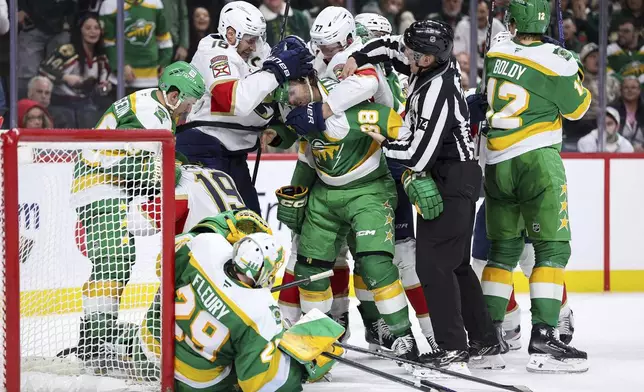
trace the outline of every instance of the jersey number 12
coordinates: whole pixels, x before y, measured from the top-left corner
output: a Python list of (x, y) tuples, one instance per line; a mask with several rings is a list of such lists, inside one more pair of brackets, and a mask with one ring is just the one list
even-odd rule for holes
[[(488, 96), (488, 104), (493, 113), (489, 119), (490, 127), (498, 129), (514, 129), (523, 126), (523, 121), (520, 115), (528, 109), (530, 99), (530, 95), (528, 91), (519, 85), (506, 81), (502, 81), (497, 87), (498, 81), (496, 78), (489, 78), (487, 86)], [(497, 98), (507, 102), (499, 111), (494, 111), (494, 102)]]

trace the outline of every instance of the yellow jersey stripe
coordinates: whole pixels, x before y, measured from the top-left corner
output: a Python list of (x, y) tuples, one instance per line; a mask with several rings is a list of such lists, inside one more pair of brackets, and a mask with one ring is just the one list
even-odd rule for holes
[(586, 95), (583, 101), (579, 107), (573, 112), (568, 114), (562, 114), (566, 119), (574, 121), (579, 119), (585, 114), (589, 107), (592, 99), (591, 94), (588, 90), (584, 88), (585, 93)]
[(513, 145), (522, 141), (530, 137), (540, 133), (558, 130), (562, 128), (562, 123), (560, 115), (554, 122), (544, 122), (536, 123), (526, 127), (521, 130), (508, 135), (492, 138), (488, 138), (487, 143), (488, 149), (494, 151), (501, 151), (506, 149)]
[(487, 57), (492, 58), (499, 58), (508, 60), (516, 62), (531, 68), (549, 76), (561, 76), (548, 68), (531, 60), (525, 58), (502, 53), (495, 52), (487, 53)]

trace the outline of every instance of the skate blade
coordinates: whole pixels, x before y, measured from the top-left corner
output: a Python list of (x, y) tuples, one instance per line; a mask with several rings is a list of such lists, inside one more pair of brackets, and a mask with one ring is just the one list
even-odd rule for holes
[(474, 369), (495, 370), (505, 369), (506, 365), (503, 359), (499, 353), (495, 355), (491, 355), (475, 357), (471, 357), (467, 367)]
[(528, 372), (537, 373), (562, 374), (571, 373), (582, 373), (589, 370), (589, 366), (586, 359), (557, 359), (550, 355), (546, 354), (532, 354), (526, 367)]
[(522, 348), (522, 344), (520, 340), (516, 340), (518, 341), (507, 341), (508, 345), (509, 345), (510, 351), (514, 351), (519, 350)]
[[(456, 377), (434, 370), (409, 364), (405, 364), (404, 366), (408, 373), (412, 374), (415, 378), (424, 379), (439, 380), (452, 379), (456, 378)], [(452, 363), (444, 369), (448, 370), (466, 375), (472, 375), (468, 367), (468, 364), (464, 362), (456, 362)]]

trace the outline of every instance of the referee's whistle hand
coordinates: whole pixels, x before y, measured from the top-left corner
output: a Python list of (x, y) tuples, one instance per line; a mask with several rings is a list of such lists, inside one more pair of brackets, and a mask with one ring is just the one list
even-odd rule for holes
[(342, 72), (340, 79), (344, 79), (354, 75), (354, 74), (358, 67), (356, 62), (354, 58), (353, 57), (349, 57), (344, 66)]

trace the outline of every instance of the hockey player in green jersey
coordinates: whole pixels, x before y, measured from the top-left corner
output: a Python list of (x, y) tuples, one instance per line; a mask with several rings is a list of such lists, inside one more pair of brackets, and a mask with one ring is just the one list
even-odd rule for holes
[[(95, 356), (103, 341), (110, 342), (116, 334), (116, 323), (121, 295), (130, 278), (131, 269), (135, 261), (135, 247), (134, 238), (127, 230), (127, 208), (135, 196), (149, 197), (158, 193), (160, 182), (160, 162), (156, 144), (141, 143), (122, 150), (83, 150), (74, 168), (74, 177), (71, 187), (71, 200), (78, 217), (78, 240), (92, 264), (92, 271), (82, 290), (84, 318), (81, 324), (77, 355), (85, 361)], [(187, 111), (205, 92), (203, 78), (189, 63), (177, 62), (167, 67), (160, 79), (158, 88), (138, 91), (115, 102), (105, 113), (95, 128), (102, 130), (119, 129), (160, 129), (175, 130), (174, 118)]]
[(509, 17), (517, 32), (514, 40), (499, 43), (491, 48), (485, 59), (488, 110), (487, 117), (490, 128), (487, 136), (485, 178), (485, 190), (487, 235), (491, 242), (487, 265), (484, 270), (482, 287), (491, 317), (496, 322), (502, 321), (512, 288), (512, 272), (516, 266), (524, 246), (522, 235), (524, 229), (534, 246), (536, 261), (530, 280), (533, 328), (528, 352), (532, 355), (526, 369), (535, 372), (582, 372), (588, 370), (587, 354), (561, 342), (556, 332), (564, 279), (564, 269), (570, 257), (570, 225), (568, 211), (566, 175), (560, 153), (562, 138), (562, 117), (574, 121), (582, 117), (590, 106), (591, 94), (582, 84), (583, 72), (574, 56), (565, 49), (540, 41), (548, 27), (551, 13), (547, 0), (510, 0)]
[[(344, 329), (330, 319), (323, 317), (308, 326), (307, 345), (291, 333), (284, 331), (279, 309), (269, 290), (284, 259), (284, 252), (270, 234), (259, 232), (235, 238), (228, 223), (239, 211), (228, 211), (213, 217), (206, 218), (186, 233), (176, 237), (175, 274), (175, 392), (211, 391), (300, 391), (302, 382), (321, 379), (334, 363), (317, 356), (323, 351), (333, 351), (332, 345)], [(128, 361), (136, 371), (133, 375), (144, 378), (157, 378), (160, 360), (160, 315), (159, 302), (154, 302), (141, 325), (130, 324), (114, 345), (122, 360)], [(315, 359), (307, 358), (302, 351), (319, 350)], [(298, 350), (292, 347), (293, 337), (302, 347)]]
[[(297, 280), (332, 268), (342, 242), (347, 238), (351, 252), (356, 260), (355, 269), (365, 283), (365, 291), (370, 292), (373, 299), (371, 304), (362, 303), (366, 313), (380, 314), (396, 339), (392, 348), (398, 355), (413, 359), (418, 358), (417, 345), (411, 332), (406, 299), (397, 268), (392, 262), (395, 244), (394, 210), (397, 202), (396, 188), (379, 145), (366, 132), (377, 132), (393, 139), (404, 138), (409, 131), (403, 127), (401, 117), (389, 107), (373, 103), (365, 103), (354, 106), (342, 114), (328, 117), (324, 122), (321, 132), (301, 133), (299, 160), (290, 186), (281, 188), (276, 192), (279, 203), (278, 218), (300, 236), (295, 275)], [(323, 100), (331, 86), (328, 79), (320, 83), (313, 77), (284, 84), (275, 95), (276, 99), (286, 105), (303, 106)], [(315, 309), (329, 314), (333, 298), (329, 280), (324, 279), (299, 287), (300, 301), (303, 313)], [(296, 138), (294, 132), (281, 128), (277, 130), (281, 139)], [(311, 167), (317, 172), (316, 178), (307, 178)], [(373, 307), (368, 313), (365, 305)]]

